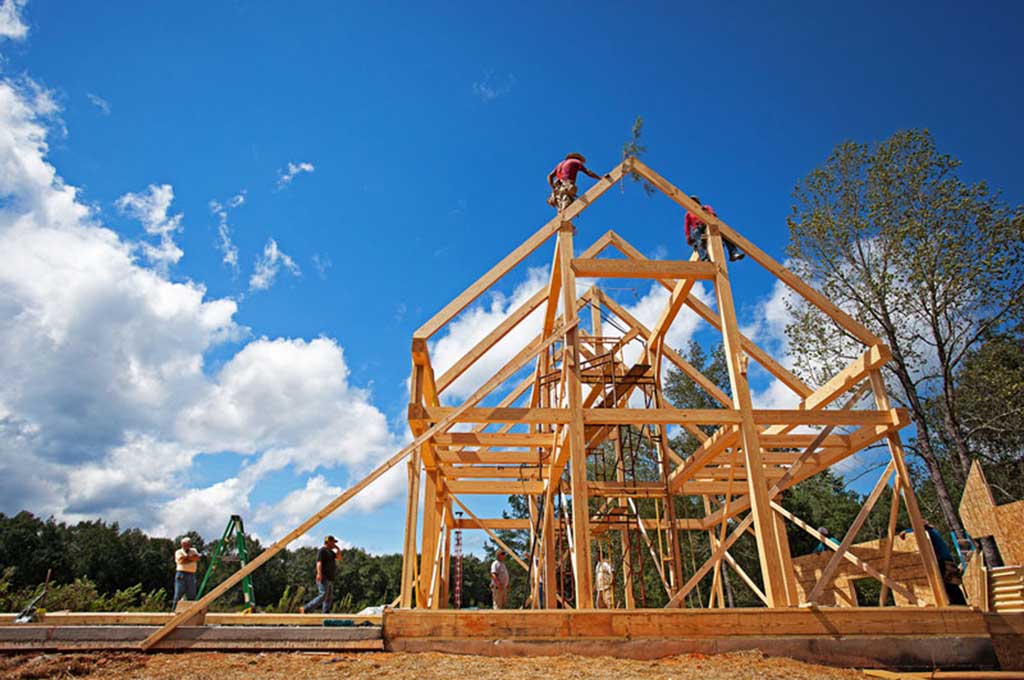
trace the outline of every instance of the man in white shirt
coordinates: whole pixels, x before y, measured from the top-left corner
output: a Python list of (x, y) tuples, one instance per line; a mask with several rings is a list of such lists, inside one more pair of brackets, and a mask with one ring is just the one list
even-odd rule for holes
[(506, 607), (507, 601), (510, 578), (509, 573), (505, 564), (505, 553), (502, 551), (498, 551), (490, 569), (491, 577), (492, 605), (493, 609), (502, 609)]
[(595, 587), (597, 592), (596, 603), (596, 608), (615, 608), (614, 591), (614, 568), (608, 559), (602, 555), (599, 559), (595, 569)]
[(176, 571), (174, 584), (173, 609), (181, 599), (196, 600), (196, 572), (200, 555), (191, 545), (190, 538), (186, 537), (181, 539), (181, 548), (175, 552)]

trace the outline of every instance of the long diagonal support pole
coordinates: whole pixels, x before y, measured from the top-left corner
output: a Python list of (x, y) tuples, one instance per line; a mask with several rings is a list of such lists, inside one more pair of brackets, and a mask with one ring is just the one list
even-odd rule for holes
[(437, 433), (443, 431), (456, 422), (461, 416), (514, 374), (568, 330), (576, 325), (575, 321), (570, 324), (564, 324), (545, 341), (532, 343), (520, 353), (518, 360), (506, 366), (469, 397), (464, 404), (432, 426), (357, 483), (330, 502), (254, 559), (246, 566), (221, 583), (191, 606), (178, 613), (162, 627), (143, 640), (140, 646), (143, 651), (149, 650), (179, 626), (208, 607), (211, 603), (290, 544), (382, 476)]

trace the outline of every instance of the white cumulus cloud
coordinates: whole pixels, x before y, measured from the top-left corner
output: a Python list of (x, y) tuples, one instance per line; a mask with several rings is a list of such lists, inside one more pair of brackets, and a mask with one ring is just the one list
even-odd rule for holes
[[(351, 383), (343, 349), (332, 339), (247, 339), (249, 331), (235, 322), (236, 301), (209, 297), (201, 282), (170, 282), (164, 268), (182, 256), (172, 238), (181, 228), (182, 215), (169, 212), (174, 194), (170, 184), (155, 184), (117, 200), (117, 209), (141, 221), (148, 237), (157, 237), (159, 246), (137, 244), (102, 225), (102, 216), (87, 207), (47, 159), (47, 127), (57, 110), (50, 95), (30, 81), (0, 80), (0, 250), (5, 258), (0, 271), (0, 497), (0, 512), (30, 511), (69, 520), (100, 517), (170, 536), (195, 528), (208, 536), (222, 529), (228, 514), (250, 510), (250, 493), (268, 472), (291, 466), (298, 475), (337, 474), (337, 483), (349, 484), (394, 450), (396, 439), (368, 391)], [(195, 484), (196, 457), (231, 454), (243, 461), (236, 475)], [(207, 371), (207, 353), (228, 348), (226, 343), (245, 343), (214, 372)], [(273, 245), (267, 258), (291, 270), (293, 263)], [(356, 511), (396, 491), (386, 488), (362, 500)], [(239, 193), (227, 205), (237, 207), (245, 198)], [(251, 529), (268, 536), (269, 524)]]

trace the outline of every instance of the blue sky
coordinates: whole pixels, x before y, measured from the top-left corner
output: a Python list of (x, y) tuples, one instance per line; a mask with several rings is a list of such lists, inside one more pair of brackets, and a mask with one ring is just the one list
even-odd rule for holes
[[(843, 140), (874, 141), (908, 127), (928, 127), (942, 150), (962, 159), (965, 179), (987, 179), (1013, 203), (1024, 202), (1020, 86), (1024, 50), (1017, 34), (1024, 12), (1020, 3), (706, 3), (477, 5), (429, 3), (70, 3), (5, 1), (5, 12), (27, 28), (0, 41), (4, 82), (23, 102), (44, 91), (49, 99), (7, 119), (45, 124), (47, 149), (7, 141), (13, 159), (31, 146), (91, 211), (88, 223), (110, 229), (134, 258), (96, 279), (56, 276), (59, 267), (79, 267), (75, 253), (36, 276), (28, 264), (0, 280), (8, 346), (37, 347), (34, 333), (52, 339), (54, 326), (28, 332), (23, 312), (56, 291), (151, 273), (177, 288), (134, 283), (124, 295), (154, 287), (138, 318), (114, 296), (104, 314), (76, 316), (81, 347), (31, 369), (10, 367), (11, 384), (53, 385), (27, 400), (23, 390), (0, 390), (0, 415), (19, 426), (0, 431), (0, 467), (9, 473), (0, 511), (31, 510), (72, 519), (97, 515), (173, 534), (191, 523), (211, 536), (238, 506), (267, 539), (402, 442), (410, 336), (419, 325), (550, 217), (544, 175), (569, 150), (583, 151), (599, 173), (616, 164), (634, 116), (644, 116), (648, 163), (683, 189), (712, 204), (724, 219), (781, 260), (793, 185)], [(581, 248), (612, 227), (648, 254), (684, 258), (680, 212), (665, 197), (648, 198), (629, 184), (577, 220)], [(397, 550), (401, 544), (402, 485), (392, 483), (371, 502), (326, 525), (346, 540), (378, 551)], [(732, 268), (742, 321), (778, 345), (778, 324), (757, 322), (770, 309), (771, 280), (752, 265)], [(507, 298), (484, 298), (479, 322), (500, 318), (534, 267), (548, 266), (551, 250), (545, 247), (497, 287)], [(3, 229), (39, 194), (13, 172), (0, 173)], [(236, 305), (211, 326), (208, 308), (191, 298), (172, 325), (154, 300), (191, 291)], [(168, 238), (183, 254), (161, 265), (136, 244)], [(213, 201), (225, 206), (225, 232), (237, 254), (237, 269), (226, 262)], [(654, 300), (645, 284), (614, 293), (636, 309)], [(198, 357), (202, 369), (185, 382), (165, 376)], [(67, 304), (77, 313), (98, 307), (85, 292)], [(276, 276), (253, 288), (258, 257)], [(317, 384), (323, 370), (342, 373), (340, 383)], [(242, 402), (262, 389), (281, 400)], [(128, 458), (141, 468), (113, 470)], [(16, 275), (38, 282), (29, 293)], [(18, 484), (30, 466), (38, 479)], [(171, 186), (173, 201), (154, 189)], [(144, 207), (158, 212), (146, 226)]]

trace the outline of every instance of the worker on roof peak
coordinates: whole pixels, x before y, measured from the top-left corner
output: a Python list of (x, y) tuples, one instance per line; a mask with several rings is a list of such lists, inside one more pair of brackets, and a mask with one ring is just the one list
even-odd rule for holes
[(586, 159), (582, 154), (574, 152), (566, 155), (565, 159), (558, 163), (548, 176), (548, 182), (552, 192), (547, 199), (547, 203), (561, 212), (571, 204), (576, 198), (577, 193), (576, 180), (577, 175), (580, 171), (594, 179), (601, 179), (600, 176), (585, 167)]
[[(707, 226), (697, 214), (687, 211), (684, 222), (686, 242), (697, 252), (701, 261), (708, 261), (707, 242)], [(723, 238), (723, 242), (728, 251), (728, 257), (731, 262), (745, 258), (745, 254), (734, 245), (730, 240)], [(701, 204), (699, 197), (695, 195), (691, 197), (693, 201), (699, 204), (704, 211), (716, 217), (718, 215), (710, 205)]]

